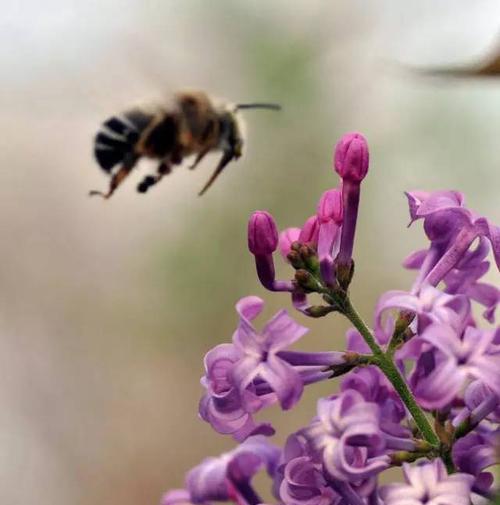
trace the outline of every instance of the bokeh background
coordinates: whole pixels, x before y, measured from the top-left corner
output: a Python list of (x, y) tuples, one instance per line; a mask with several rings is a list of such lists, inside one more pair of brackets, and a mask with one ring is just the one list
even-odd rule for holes
[[(268, 301), (266, 316), (290, 303), (285, 295), (270, 296), (258, 284), (246, 245), (246, 220), (253, 209), (269, 209), (282, 227), (301, 224), (313, 211), (320, 193), (336, 183), (331, 170), (332, 146), (343, 131), (360, 130), (370, 139), (372, 169), (364, 184), (356, 248), (357, 274), (352, 288), (354, 300), (369, 321), (376, 298), (386, 289), (408, 287), (412, 276), (398, 266), (407, 253), (425, 243), (419, 224), (409, 229), (404, 189), (455, 188), (466, 192), (469, 206), (499, 222), (500, 154), (500, 79), (457, 81), (424, 78), (411, 67), (474, 61), (499, 43), (500, 5), (495, 0), (399, 1), (256, 0), (252, 1), (88, 0), (1, 0), (0, 27), (1, 168), (0, 173), (0, 498), (2, 503), (47, 505), (156, 504), (165, 489), (182, 486), (184, 472), (205, 456), (231, 447), (231, 441), (218, 435), (196, 417), (203, 354), (213, 345), (229, 340), (236, 322), (233, 306), (238, 297), (256, 293)], [(216, 163), (212, 156), (194, 173), (180, 168), (144, 197), (134, 192), (141, 175), (137, 170), (109, 202), (86, 198), (87, 190), (106, 187), (107, 181), (92, 159), (91, 140), (101, 120), (139, 100), (156, 99), (186, 85), (237, 101), (270, 100), (284, 104), (282, 113), (250, 111), (245, 115), (249, 134), (246, 157), (229, 168), (203, 199), (195, 196)], [(317, 397), (336, 388), (332, 383), (309, 388), (299, 407), (285, 415), (276, 410), (269, 414), (279, 429), (278, 441), (312, 417)], [(346, 324), (337, 317), (311, 322), (298, 318), (313, 328), (301, 346), (319, 350), (342, 348)], [(290, 275), (284, 265), (279, 275)]]

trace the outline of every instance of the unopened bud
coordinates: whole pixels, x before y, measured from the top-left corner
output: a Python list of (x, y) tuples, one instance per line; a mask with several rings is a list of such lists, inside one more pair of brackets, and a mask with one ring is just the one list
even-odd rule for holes
[(369, 154), (367, 142), (364, 136), (359, 133), (349, 133), (344, 135), (336, 145), (334, 157), (334, 163), (335, 169), (342, 179), (357, 182), (361, 182), (367, 174), (369, 165)]
[(328, 306), (314, 305), (306, 309), (306, 313), (311, 317), (315, 318), (319, 318), (323, 317), (336, 310), (334, 307)]
[(421, 452), (423, 453), (432, 451), (434, 448), (434, 446), (425, 440), (421, 439), (414, 439), (415, 447), (415, 451)]
[(298, 285), (302, 288), (307, 292), (312, 292), (317, 291), (318, 287), (318, 282), (314, 279), (313, 275), (306, 270), (302, 269), (298, 269), (295, 274), (295, 279)]
[(316, 251), (311, 247), (307, 245), (301, 245), (298, 252), (304, 260), (316, 255)]
[(287, 261), (296, 269), (303, 269), (305, 265), (298, 251), (292, 250), (288, 253), (287, 257)]
[(326, 223), (333, 220), (334, 222), (338, 224), (342, 223), (343, 211), (342, 192), (336, 188), (335, 189), (331, 189), (323, 193), (318, 203), (317, 214), (320, 223)]
[(317, 215), (314, 215), (307, 219), (307, 220), (303, 226), (298, 240), (302, 243), (307, 243), (316, 245), (318, 241), (319, 225)]
[(287, 228), (280, 233), (278, 247), (279, 245), (279, 250), (283, 258), (287, 261), (288, 259), (287, 257), (292, 249), (292, 244), (296, 242), (300, 234), (300, 228)]
[(350, 284), (354, 275), (354, 261), (351, 259), (350, 263), (344, 264), (338, 264), (336, 272), (336, 278), (341, 288), (346, 292)]
[(278, 231), (272, 215), (265, 211), (255, 211), (250, 217), (248, 225), (248, 247), (251, 253), (255, 255), (264, 255), (271, 254), (277, 249), (278, 243)]
[(416, 315), (414, 312), (406, 310), (402, 310), (399, 314), (398, 318), (396, 319), (394, 332), (402, 335), (413, 321)]

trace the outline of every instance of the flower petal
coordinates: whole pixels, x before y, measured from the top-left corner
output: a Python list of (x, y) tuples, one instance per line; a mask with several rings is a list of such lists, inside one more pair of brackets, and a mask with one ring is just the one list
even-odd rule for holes
[(259, 373), (260, 377), (268, 383), (276, 394), (281, 406), (285, 410), (290, 409), (301, 397), (303, 390), (303, 383), (301, 378), (294, 368), (278, 358), (274, 357), (270, 357), (268, 362), (260, 365)]
[(497, 267), (500, 271), (500, 227), (495, 225), (485, 218), (479, 218), (473, 223), (481, 232), (481, 233), (489, 238), (492, 245), (493, 253)]
[(275, 314), (275, 315), (264, 327), (262, 331), (263, 336), (266, 338), (266, 344), (269, 351), (276, 352), (285, 348), (298, 340), (310, 330), (298, 323), (290, 317), (287, 311), (284, 309)]
[(251, 321), (257, 317), (262, 311), (264, 306), (264, 301), (260, 298), (256, 296), (247, 296), (239, 300), (236, 305), (236, 309), (241, 318), (246, 320)]

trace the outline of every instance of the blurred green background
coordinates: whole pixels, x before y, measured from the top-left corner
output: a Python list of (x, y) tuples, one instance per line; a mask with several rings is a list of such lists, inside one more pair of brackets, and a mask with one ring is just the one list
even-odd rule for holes
[[(215, 454), (233, 445), (196, 418), (203, 355), (212, 345), (230, 340), (236, 321), (233, 305), (243, 295), (258, 294), (267, 300), (266, 316), (290, 304), (286, 295), (268, 295), (256, 281), (253, 262), (246, 248), (246, 221), (253, 209), (271, 210), (281, 227), (300, 225), (314, 210), (319, 194), (337, 183), (331, 169), (332, 147), (341, 133), (357, 129), (367, 135), (371, 150), (371, 171), (364, 184), (355, 252), (357, 272), (352, 290), (354, 299), (368, 321), (376, 299), (384, 290), (408, 287), (412, 277), (398, 266), (407, 253), (426, 244), (419, 224), (409, 229), (404, 190), (451, 188), (465, 191), (469, 205), (498, 223), (500, 175), (500, 80), (458, 82), (423, 78), (407, 69), (413, 66), (474, 60), (497, 42), (500, 8), (496, 1), (320, 1), (316, 0), (192, 1), (90, 0), (2, 1), (0, 24), (1, 112), (0, 245), (0, 373), (0, 499), (8, 504), (77, 505), (157, 503), (164, 489), (182, 486), (184, 472), (206, 454)], [(183, 87), (196, 87), (235, 101), (268, 100), (282, 103), (282, 113), (247, 111), (247, 155), (229, 168), (203, 199), (196, 196), (217, 159), (211, 156), (194, 173), (180, 168), (144, 197), (134, 192), (141, 175), (137, 170), (109, 202), (86, 198), (87, 190), (106, 187), (107, 181), (91, 157), (92, 137), (102, 120), (140, 100), (155, 99)], [(319, 350), (342, 349), (346, 324), (334, 315), (325, 321), (300, 321), (313, 328), (300, 347)], [(333, 390), (334, 384), (309, 387), (301, 404), (290, 413), (269, 412), (279, 431), (276, 441), (311, 418), (317, 397)], [(289, 268), (280, 265), (280, 276), (290, 276)]]

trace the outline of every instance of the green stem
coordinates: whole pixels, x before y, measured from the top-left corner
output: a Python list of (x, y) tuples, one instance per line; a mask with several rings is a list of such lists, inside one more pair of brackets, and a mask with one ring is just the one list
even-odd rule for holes
[(396, 366), (390, 357), (386, 355), (376, 341), (374, 337), (369, 329), (352, 305), (348, 297), (346, 297), (343, 304), (343, 312), (360, 333), (374, 354), (378, 366), (389, 380), (412, 416), (415, 422), (426, 441), (436, 447), (439, 446), (439, 440), (427, 418), (424, 413), (417, 404), (411, 392)]
[(432, 428), (432, 427), (424, 413), (417, 404), (411, 392), (396, 366), (385, 355), (379, 362), (379, 367), (389, 380), (395, 389), (413, 417), (414, 420), (426, 441), (435, 446), (439, 446), (439, 440)]
[(378, 359), (384, 357), (384, 353), (376, 341), (371, 332), (360, 316), (354, 308), (351, 303), (348, 297), (346, 297), (343, 302), (343, 312), (361, 334), (373, 353)]

